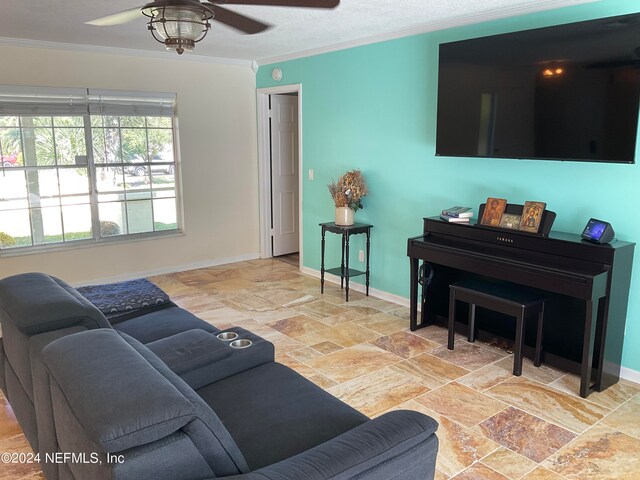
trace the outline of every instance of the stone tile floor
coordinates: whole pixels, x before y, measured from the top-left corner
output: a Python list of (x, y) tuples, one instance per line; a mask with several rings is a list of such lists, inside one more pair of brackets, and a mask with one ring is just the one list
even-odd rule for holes
[[(481, 342), (469, 344), (460, 336), (453, 352), (446, 349), (446, 329), (433, 326), (411, 333), (408, 329), (408, 309), (352, 290), (347, 304), (338, 285), (325, 284), (325, 295), (320, 295), (319, 280), (299, 273), (294, 262), (271, 259), (245, 262), (155, 277), (151, 279), (167, 292), (178, 304), (223, 329), (237, 324), (275, 343), (277, 359), (372, 418), (394, 409), (414, 409), (438, 419), (440, 444), (436, 478), (462, 480), (497, 479), (555, 480), (568, 479), (640, 479), (640, 385), (625, 381), (583, 400), (577, 395), (578, 377), (546, 366), (536, 368), (527, 359), (521, 377), (511, 376), (512, 354)], [(30, 451), (8, 403), (0, 398), (0, 452)], [(0, 465), (0, 479), (30, 479), (43, 478), (36, 465)]]

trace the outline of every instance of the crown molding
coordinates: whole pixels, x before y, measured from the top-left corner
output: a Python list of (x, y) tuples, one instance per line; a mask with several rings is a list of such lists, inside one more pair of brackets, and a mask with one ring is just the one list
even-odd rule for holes
[(386, 33), (312, 49), (257, 60), (258, 65), (262, 66), (342, 50), (426, 33), (495, 20), (549, 10), (589, 3), (593, 3), (600, 0), (541, 0), (533, 4), (509, 7), (455, 18), (437, 22), (432, 22), (416, 27)]
[(594, 2), (599, 0), (541, 0), (532, 5), (516, 6), (464, 16), (438, 22), (433, 22), (417, 27), (390, 32), (312, 49), (265, 58), (258, 60), (250, 60), (189, 54), (178, 56), (159, 50), (147, 50), (56, 42), (8, 37), (0, 37), (0, 46), (10, 46), (90, 53), (107, 54), (148, 58), (228, 65), (248, 67), (255, 71), (261, 66), (367, 45), (466, 25), (480, 23), (510, 17), (514, 17), (531, 13)]
[(219, 57), (213, 57), (189, 54), (181, 55), (172, 54), (172, 52), (144, 50), (125, 48), (75, 44), (7, 37), (0, 37), (0, 46), (12, 46), (77, 52), (105, 54), (150, 58), (167, 60), (196, 62), (227, 65), (242, 66), (251, 68), (252, 64), (252, 60), (247, 60)]

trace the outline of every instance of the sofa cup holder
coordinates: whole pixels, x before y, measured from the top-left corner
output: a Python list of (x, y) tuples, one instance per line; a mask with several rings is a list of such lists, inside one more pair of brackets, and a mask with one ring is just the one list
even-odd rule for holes
[(245, 339), (239, 339), (231, 341), (229, 345), (233, 348), (238, 349), (242, 349), (250, 347), (253, 343), (251, 340)]
[(235, 332), (224, 332), (217, 334), (217, 338), (223, 341), (225, 341), (230, 342), (235, 340), (238, 338), (238, 334)]

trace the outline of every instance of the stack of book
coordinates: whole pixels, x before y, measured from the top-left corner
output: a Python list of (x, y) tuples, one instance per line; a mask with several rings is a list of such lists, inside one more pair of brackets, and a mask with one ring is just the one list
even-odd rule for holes
[(441, 212), (440, 218), (448, 222), (453, 223), (469, 223), (474, 214), (472, 208), (466, 207), (455, 206), (446, 209)]

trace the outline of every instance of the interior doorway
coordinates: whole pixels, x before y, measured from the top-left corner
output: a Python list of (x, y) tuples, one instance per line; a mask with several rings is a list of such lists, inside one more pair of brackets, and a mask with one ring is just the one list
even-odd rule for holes
[(270, 104), (270, 160), (271, 188), (271, 224), (272, 232), (271, 239), (273, 256), (279, 256), (297, 253), (299, 249), (299, 177), (298, 154), (298, 114), (297, 109), (298, 99), (297, 94), (278, 94), (269, 96)]
[(261, 258), (268, 258), (298, 253), (299, 265), (302, 265), (302, 184), (301, 167), (302, 163), (301, 142), (301, 85), (289, 85), (258, 90), (258, 126), (260, 193), (260, 232)]

